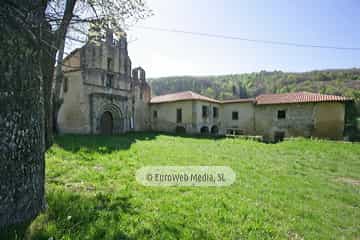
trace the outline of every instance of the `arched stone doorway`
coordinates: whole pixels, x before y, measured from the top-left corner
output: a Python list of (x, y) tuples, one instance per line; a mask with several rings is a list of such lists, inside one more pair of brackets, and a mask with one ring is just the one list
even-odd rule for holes
[(98, 114), (96, 118), (96, 125), (97, 133), (109, 135), (110, 134), (120, 134), (124, 132), (125, 124), (125, 120), (122, 113), (120, 109), (117, 105), (113, 104), (109, 104), (104, 106), (98, 112)]
[(202, 128), (201, 126), (200, 132), (202, 135), (206, 135), (209, 134), (209, 128), (207, 126), (203, 126)]
[(113, 134), (113, 129), (114, 125), (113, 121), (113, 117), (111, 113), (112, 112), (106, 111), (102, 114), (100, 122), (100, 133), (105, 135), (109, 135)]
[(218, 127), (215, 125), (213, 127), (212, 125), (211, 132), (212, 135), (217, 135), (219, 131)]

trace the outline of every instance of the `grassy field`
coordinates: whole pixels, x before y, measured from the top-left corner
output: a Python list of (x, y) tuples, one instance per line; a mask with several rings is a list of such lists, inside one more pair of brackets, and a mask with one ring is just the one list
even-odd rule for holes
[[(183, 137), (158, 134), (130, 134), (123, 136), (104, 137), (86, 136), (64, 136), (56, 138), (56, 143), (46, 154), (46, 187), (48, 207), (47, 211), (38, 217), (31, 227), (31, 239), (39, 239), (126, 239), (297, 239), (360, 239), (360, 144), (299, 139), (275, 144), (266, 144), (248, 140), (230, 139), (214, 139)], [(229, 187), (146, 187), (137, 183), (134, 176), (137, 169), (150, 165), (215, 165), (230, 166), (235, 172), (237, 176), (235, 183)]]

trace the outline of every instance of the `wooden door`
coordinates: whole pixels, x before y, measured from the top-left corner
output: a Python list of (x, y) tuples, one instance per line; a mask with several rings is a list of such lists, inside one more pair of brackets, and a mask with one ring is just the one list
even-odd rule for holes
[(107, 111), (105, 112), (104, 112), (101, 118), (101, 125), (100, 123), (101, 129), (101, 134), (110, 135), (113, 133), (113, 118), (111, 113)]

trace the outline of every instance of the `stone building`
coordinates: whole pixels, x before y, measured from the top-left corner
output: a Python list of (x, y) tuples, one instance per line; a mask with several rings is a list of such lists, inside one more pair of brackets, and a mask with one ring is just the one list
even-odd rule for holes
[(282, 94), (264, 94), (252, 99), (240, 99), (220, 101), (203, 96), (189, 91), (154, 97), (150, 101), (151, 121), (152, 130), (174, 132), (179, 131), (193, 134), (200, 133), (252, 135), (259, 135), (263, 136), (265, 140), (270, 141), (279, 140), (285, 137), (298, 136), (310, 137), (311, 136), (323, 138), (337, 139), (341, 139), (343, 136), (345, 116), (345, 102), (351, 100), (344, 97), (303, 92)]
[(198, 133), (208, 133), (212, 131), (218, 133), (218, 129), (221, 125), (220, 112), (220, 101), (213, 99), (188, 91), (187, 92), (183, 92), (154, 97), (151, 100), (151, 106), (150, 108), (152, 113), (151, 120), (151, 124), (152, 130), (160, 131), (173, 132), (177, 131), (183, 133), (189, 133), (193, 134)]
[(149, 123), (146, 119), (150, 100), (150, 88), (146, 81), (144, 69), (140, 68), (132, 69), (130, 58), (128, 54), (126, 33), (122, 33), (118, 39), (114, 39), (112, 31), (107, 30), (104, 37), (100, 34), (91, 37), (87, 43), (82, 47), (75, 50), (64, 59), (63, 64), (64, 80), (62, 88), (62, 93), (63, 103), (59, 111), (58, 118), (58, 125), (60, 132), (67, 133), (98, 134), (117, 134), (127, 132), (133, 130), (141, 131), (149, 128)]

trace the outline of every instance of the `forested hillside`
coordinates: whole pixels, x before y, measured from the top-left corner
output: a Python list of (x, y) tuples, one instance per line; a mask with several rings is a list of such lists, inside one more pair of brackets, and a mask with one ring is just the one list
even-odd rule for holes
[(301, 91), (317, 92), (327, 94), (342, 95), (354, 98), (358, 103), (360, 100), (360, 69), (355, 69), (314, 71), (302, 73), (289, 73), (278, 71), (271, 72), (263, 71), (258, 73), (240, 74), (216, 76), (205, 76), (201, 77), (185, 76), (166, 77), (153, 79), (149, 79), (152, 89), (153, 95), (159, 95), (163, 94), (189, 90), (211, 97), (218, 99), (225, 99), (254, 97), (260, 94), (267, 93), (281, 93)]

